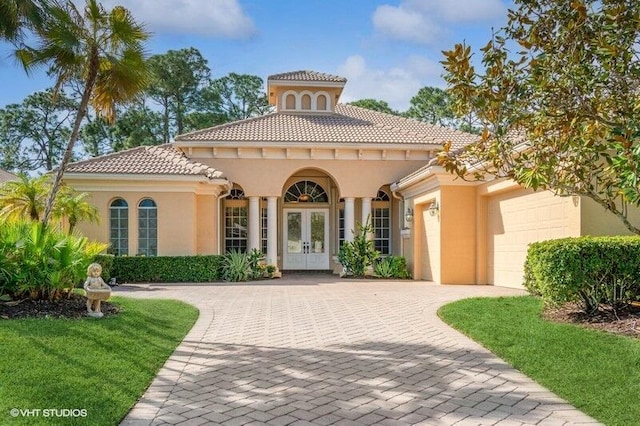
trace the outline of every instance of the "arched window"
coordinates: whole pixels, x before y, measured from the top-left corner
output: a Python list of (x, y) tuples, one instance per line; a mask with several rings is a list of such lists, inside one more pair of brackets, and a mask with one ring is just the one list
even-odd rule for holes
[(371, 219), (373, 231), (374, 248), (384, 255), (391, 255), (391, 199), (388, 193), (382, 190), (378, 190), (377, 196), (373, 199), (371, 215)]
[(153, 200), (148, 198), (140, 201), (138, 208), (138, 254), (149, 256), (157, 256), (157, 205)]
[(241, 189), (235, 188), (231, 190), (228, 198), (230, 199), (237, 200), (245, 200), (246, 198), (243, 190)]
[(248, 244), (248, 201), (242, 188), (236, 185), (230, 192), (229, 196), (224, 199), (224, 251), (229, 252), (233, 251), (246, 252)]
[(308, 94), (304, 94), (302, 97), (301, 101), (302, 103), (302, 109), (305, 110), (311, 110), (311, 96)]
[(285, 108), (288, 110), (294, 110), (296, 107), (296, 98), (294, 94), (288, 94), (285, 99)]
[(372, 201), (390, 201), (390, 197), (389, 196), (386, 192), (382, 190), (378, 190), (377, 197)]
[(128, 204), (124, 199), (118, 198), (109, 203), (109, 232), (110, 252), (117, 256), (122, 255), (128, 255)]
[(285, 194), (284, 199), (285, 202), (302, 203), (327, 203), (329, 200), (326, 191), (318, 184), (312, 181), (305, 180), (297, 182), (289, 187)]
[(327, 105), (327, 98), (325, 95), (321, 94), (322, 95), (318, 95), (317, 100), (317, 110), (324, 111), (328, 110)]

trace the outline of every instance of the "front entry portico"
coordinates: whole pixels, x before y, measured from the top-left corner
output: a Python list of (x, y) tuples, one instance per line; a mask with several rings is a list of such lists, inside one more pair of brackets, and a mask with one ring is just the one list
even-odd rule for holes
[(283, 233), (284, 248), (283, 253), (283, 270), (326, 270), (330, 268), (329, 259), (329, 209), (287, 209), (283, 209)]

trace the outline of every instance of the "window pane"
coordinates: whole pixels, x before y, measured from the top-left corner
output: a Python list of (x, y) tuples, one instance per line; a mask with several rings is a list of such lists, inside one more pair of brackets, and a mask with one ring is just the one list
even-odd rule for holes
[(288, 253), (302, 253), (302, 239), (301, 216), (301, 212), (288, 212), (287, 215), (287, 233), (288, 237), (287, 242), (287, 247)]

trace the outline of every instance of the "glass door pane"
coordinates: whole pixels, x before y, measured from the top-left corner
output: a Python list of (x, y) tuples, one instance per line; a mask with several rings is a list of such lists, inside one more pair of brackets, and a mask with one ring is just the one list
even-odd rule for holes
[(302, 212), (287, 212), (287, 249), (288, 253), (302, 253)]
[(312, 253), (325, 253), (325, 216), (324, 212), (312, 212), (310, 217), (311, 237), (311, 242), (310, 249)]

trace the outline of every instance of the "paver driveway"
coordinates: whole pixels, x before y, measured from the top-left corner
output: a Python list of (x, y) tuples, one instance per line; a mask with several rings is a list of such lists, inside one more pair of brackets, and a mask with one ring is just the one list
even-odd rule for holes
[(447, 326), (438, 319), (435, 311), (446, 302), (470, 296), (523, 294), (517, 290), (484, 286), (440, 286), (423, 282), (347, 281), (329, 276), (295, 276), (279, 280), (246, 285), (168, 286), (121, 286), (116, 291), (134, 297), (177, 298), (196, 305), (200, 310), (199, 320), (162, 369), (148, 390), (122, 423), (126, 425), (171, 424), (198, 425), (202, 424), (339, 425), (354, 424), (503, 425), (534, 424), (547, 425), (592, 424), (596, 422), (510, 367), (477, 344)]

